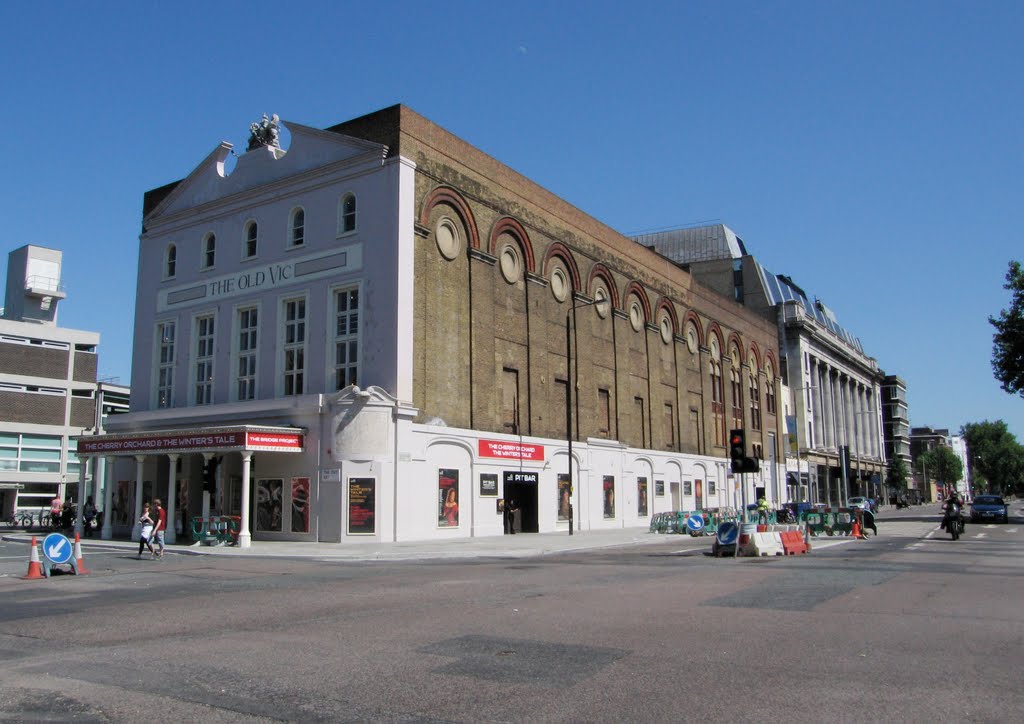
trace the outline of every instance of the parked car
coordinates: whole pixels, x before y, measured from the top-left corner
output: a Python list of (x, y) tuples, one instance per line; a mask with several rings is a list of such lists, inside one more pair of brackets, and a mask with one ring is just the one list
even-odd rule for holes
[(994, 520), (1004, 523), (1008, 523), (1008, 506), (1001, 496), (993, 495), (976, 495), (971, 505), (971, 511), (970, 516), (972, 524), (986, 520)]

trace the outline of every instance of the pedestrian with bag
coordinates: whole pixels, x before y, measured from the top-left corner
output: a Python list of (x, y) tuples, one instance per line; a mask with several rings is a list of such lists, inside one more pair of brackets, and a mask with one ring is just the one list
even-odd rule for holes
[(155, 558), (155, 552), (151, 542), (151, 538), (155, 525), (154, 521), (150, 514), (150, 505), (148, 502), (143, 504), (143, 511), (139, 520), (140, 530), (140, 541), (137, 559), (141, 559), (144, 547), (148, 547), (152, 558)]

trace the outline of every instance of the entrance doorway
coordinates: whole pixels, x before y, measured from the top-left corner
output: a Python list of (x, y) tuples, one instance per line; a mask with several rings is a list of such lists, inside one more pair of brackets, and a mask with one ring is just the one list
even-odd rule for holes
[(505, 507), (513, 515), (511, 532), (520, 533), (535, 533), (539, 532), (538, 474), (518, 471), (503, 471)]

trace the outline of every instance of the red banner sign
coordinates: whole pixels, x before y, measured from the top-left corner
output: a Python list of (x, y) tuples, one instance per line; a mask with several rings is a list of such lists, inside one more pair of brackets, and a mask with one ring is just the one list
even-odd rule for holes
[(205, 433), (189, 433), (113, 438), (83, 436), (78, 439), (78, 452), (85, 454), (138, 454), (177, 450), (200, 450), (255, 449), (273, 451), (302, 451), (303, 435), (299, 433), (264, 432), (235, 430)]
[(126, 438), (92, 440), (88, 437), (78, 438), (78, 451), (84, 453), (113, 453), (142, 452), (163, 450), (236, 448), (243, 445), (244, 439), (242, 432), (227, 432), (212, 434), (192, 434), (149, 436)]
[(288, 449), (301, 450), (303, 441), (302, 435), (295, 433), (246, 432), (246, 447), (254, 447), (278, 449)]
[(544, 461), (544, 446), (540, 445), (514, 442), (480, 439), (478, 446), (478, 453), (480, 457), (522, 460)]

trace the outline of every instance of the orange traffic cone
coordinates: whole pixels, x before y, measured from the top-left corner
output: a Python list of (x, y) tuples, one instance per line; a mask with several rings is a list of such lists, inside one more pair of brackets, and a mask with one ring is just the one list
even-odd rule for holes
[(852, 522), (851, 535), (856, 538), (866, 538), (862, 533), (861, 526), (859, 521), (856, 517)]
[(84, 565), (80, 540), (80, 534), (76, 531), (74, 547), (75, 567), (76, 575), (83, 575), (91, 573)]
[(37, 546), (37, 540), (35, 536), (32, 536), (30, 557), (27, 574), (21, 579), (28, 580), (46, 579), (40, 561)]

